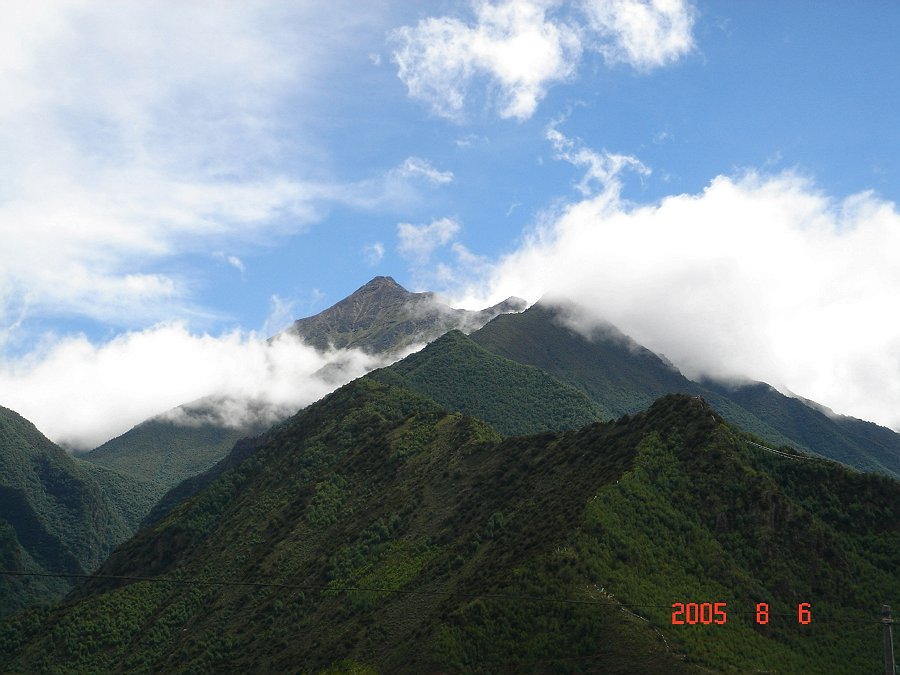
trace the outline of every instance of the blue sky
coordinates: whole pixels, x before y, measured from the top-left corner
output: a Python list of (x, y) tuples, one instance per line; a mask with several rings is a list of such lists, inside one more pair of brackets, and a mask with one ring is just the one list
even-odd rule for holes
[[(567, 296), (583, 303), (586, 323), (606, 318), (695, 377), (756, 378), (857, 416), (900, 428), (900, 327), (893, 308), (899, 294), (900, 100), (900, 4), (818, 2), (702, 2), (630, 0), (351, 3), (120, 3), (72, 0), (10, 10), (0, 33), (0, 154), (0, 404), (16, 409), (57, 440), (88, 447), (159, 411), (207, 393), (267, 395), (275, 389), (286, 406), (308, 404), (323, 386), (291, 397), (284, 381), (267, 381), (272, 357), (260, 352), (259, 342), (294, 318), (319, 312), (378, 274), (389, 274), (412, 290), (438, 290), (457, 305), (482, 306), (507, 297)], [(317, 356), (298, 350), (282, 370), (300, 378), (322, 364)], [(260, 373), (221, 365), (257, 362)]]

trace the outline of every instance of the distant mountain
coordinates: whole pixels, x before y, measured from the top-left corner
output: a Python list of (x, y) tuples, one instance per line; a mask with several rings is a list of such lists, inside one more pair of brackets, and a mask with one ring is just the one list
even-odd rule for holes
[[(33, 572), (64, 572), (82, 574), (95, 570), (114, 547), (134, 533), (140, 514), (149, 509), (154, 497), (143, 483), (79, 462), (46, 438), (29, 422), (13, 411), (0, 407), (0, 568)], [(71, 586), (70, 581), (56, 578), (18, 578), (2, 576), (0, 580), (0, 617), (32, 604), (43, 603), (60, 598)]]
[[(773, 447), (786, 446), (832, 458), (864, 471), (878, 471), (900, 479), (900, 435), (876, 425), (830, 414), (811, 403), (787, 397), (763, 384), (737, 389), (713, 383), (688, 381), (676, 368), (609, 325), (597, 329), (590, 340), (566, 325), (559, 308), (540, 303), (521, 313), (522, 303), (513, 299), (479, 313), (454, 310), (437, 302), (432, 294), (409, 293), (389, 277), (377, 277), (349, 297), (316, 316), (297, 321), (292, 328), (320, 348), (328, 344), (362, 347), (372, 350), (394, 349), (431, 336), (453, 324), (468, 323), (469, 329), (502, 312), (467, 338), (458, 333), (434, 341), (432, 345), (387, 369), (377, 371), (373, 377), (427, 395), (450, 410), (463, 412), (487, 421), (503, 434), (512, 435), (576, 428), (594, 419), (608, 419), (645, 410), (656, 398), (673, 392), (701, 395), (729, 421), (757, 435)], [(85, 461), (152, 482), (155, 496), (162, 500), (151, 515), (144, 511), (139, 518), (154, 522), (181, 501), (203, 488), (234, 462), (234, 456), (218, 468), (216, 462), (226, 457), (238, 439), (262, 433), (263, 425), (229, 428), (205, 419), (201, 402), (180, 407), (192, 424), (174, 423), (172, 414), (149, 420), (84, 456)], [(255, 441), (237, 448), (237, 456), (243, 457)]]
[(470, 335), (471, 340), (501, 356), (542, 369), (559, 380), (579, 388), (608, 416), (634, 413), (646, 408), (655, 399), (668, 393), (685, 393), (703, 396), (726, 419), (776, 445), (788, 445), (841, 462), (863, 471), (878, 471), (900, 479), (900, 435), (873, 424), (827, 414), (815, 403), (785, 396), (764, 383), (735, 387), (708, 382), (699, 383), (689, 380), (670, 364), (626, 336), (609, 324), (597, 328), (590, 340), (565, 323), (565, 311), (539, 302), (522, 313), (500, 316)]
[(460, 412), (485, 420), (504, 435), (522, 435), (547, 431), (559, 431), (580, 427), (603, 418), (600, 410), (581, 390), (559, 381), (540, 369), (504, 358), (485, 349), (458, 331), (451, 331), (421, 350), (386, 368), (374, 371), (367, 376), (426, 395), (450, 411)]
[[(262, 445), (156, 524), (117, 549), (96, 576), (56, 609), (23, 614), (0, 624), (0, 670), (12, 672), (191, 672), (228, 670), (246, 672), (560, 672), (665, 673), (739, 672), (822, 673), (876, 672), (881, 664), (880, 626), (873, 620), (882, 601), (900, 594), (897, 547), (900, 519), (900, 484), (887, 478), (851, 472), (832, 462), (773, 454), (749, 444), (752, 438), (721, 420), (700, 397), (666, 396), (636, 415), (567, 432), (503, 439), (487, 425), (468, 416), (447, 413), (426, 397), (364, 378), (343, 387), (272, 430)], [(727, 625), (672, 626), (674, 603), (726, 603)], [(811, 602), (813, 625), (796, 622), (799, 602)], [(754, 621), (758, 602), (767, 602), (772, 620), (765, 626)], [(130, 581), (113, 577), (160, 577), (174, 582)]]
[(412, 293), (403, 288), (392, 277), (378, 276), (338, 303), (314, 316), (297, 320), (286, 332), (303, 338), (305, 342), (321, 350), (331, 348), (359, 348), (372, 353), (391, 353), (413, 344), (428, 342), (453, 329), (459, 329), (468, 334), (500, 314), (521, 311), (528, 304), (523, 300), (512, 297), (492, 307), (479, 311), (455, 309), (437, 299), (434, 293)]
[(249, 423), (235, 427), (224, 426), (218, 417), (209, 411), (217, 403), (211, 399), (202, 399), (145, 421), (123, 434), (78, 457), (93, 465), (104, 467), (149, 483), (153, 488), (156, 499), (183, 481), (210, 468), (225, 456), (239, 439), (261, 433), (267, 426), (261, 422)]

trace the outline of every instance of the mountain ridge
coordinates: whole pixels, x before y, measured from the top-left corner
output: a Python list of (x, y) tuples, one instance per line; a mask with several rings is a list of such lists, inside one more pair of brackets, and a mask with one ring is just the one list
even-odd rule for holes
[(507, 359), (485, 349), (459, 331), (452, 330), (432, 342), (423, 349), (389, 366), (369, 373), (367, 377), (403, 387), (427, 396), (450, 411), (471, 415), (487, 422), (504, 435), (524, 435), (547, 431), (561, 431), (580, 427), (590, 422), (603, 419), (600, 409), (581, 391), (554, 378), (538, 368)]
[[(448, 331), (463, 328), (470, 332), (501, 313), (520, 311), (526, 305), (524, 300), (512, 298), (480, 311), (454, 309), (438, 300), (435, 293), (411, 293), (389, 276), (376, 276), (349, 296), (316, 315), (296, 320), (284, 333), (299, 336), (317, 349), (354, 348), (396, 353), (412, 344), (436, 339)], [(203, 411), (215, 404), (214, 397), (205, 397), (149, 418), (122, 434), (89, 451), (77, 455), (85, 462), (136, 478), (154, 487), (156, 497), (169, 504), (173, 496), (185, 493), (176, 489), (181, 482), (202, 474), (224, 458), (239, 440), (263, 433), (265, 426), (257, 422), (228, 426)], [(319, 372), (325, 377), (336, 373), (338, 382), (343, 378), (343, 364), (337, 361)]]

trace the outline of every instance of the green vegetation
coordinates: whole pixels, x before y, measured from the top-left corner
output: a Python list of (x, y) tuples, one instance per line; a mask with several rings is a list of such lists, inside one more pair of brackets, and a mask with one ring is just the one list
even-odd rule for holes
[[(32, 424), (11, 410), (0, 408), (0, 565), (4, 569), (44, 572), (85, 573), (95, 570), (114, 547), (131, 535), (136, 528), (141, 512), (148, 510), (153, 497), (145, 484), (74, 460), (40, 433)], [(60, 598), (71, 586), (69, 580), (57, 578), (25, 578), (1, 577), (0, 582), (0, 618), (26, 606), (46, 603)]]
[[(154, 503), (167, 491), (186, 479), (201, 473), (214, 465), (226, 455), (240, 438), (261, 433), (264, 429), (256, 427), (228, 428), (215, 423), (208, 422), (189, 425), (179, 424), (159, 417), (148, 420), (80, 457), (84, 461), (136, 479), (151, 486), (154, 491)], [(147, 514), (145, 510), (139, 518)]]
[[(876, 611), (883, 601), (900, 593), (897, 555), (900, 517), (900, 491), (893, 481), (874, 476), (862, 476), (826, 462), (789, 460), (761, 451), (744, 451), (741, 432), (724, 426), (715, 431), (703, 452), (692, 452), (677, 434), (647, 436), (640, 446), (634, 468), (615, 485), (604, 488), (587, 506), (585, 535), (573, 542), (574, 555), (584, 561), (592, 577), (625, 604), (647, 605), (638, 610), (668, 636), (669, 643), (704, 666), (721, 670), (755, 668), (761, 671), (836, 673), (875, 671), (878, 666)], [(727, 625), (671, 627), (671, 601), (728, 603)], [(846, 521), (848, 512), (863, 513), (877, 504), (867, 517), (855, 519), (855, 531), (832, 526), (838, 512)], [(797, 622), (799, 602), (812, 603), (815, 624), (805, 627)], [(755, 625), (755, 610), (757, 602), (768, 602), (772, 618), (768, 626)], [(834, 511), (821, 508), (826, 501)], [(853, 623), (868, 618), (869, 624)]]
[(509, 314), (498, 317), (470, 336), (473, 341), (490, 351), (517, 362), (532, 365), (559, 379), (584, 391), (602, 410), (608, 418), (643, 411), (658, 397), (671, 393), (697, 393), (697, 386), (652, 353), (634, 343), (611, 326), (598, 330), (591, 341), (566, 326), (558, 311), (539, 303), (519, 314)]
[(486, 421), (504, 435), (521, 435), (543, 431), (574, 429), (601, 418), (600, 410), (578, 389), (560, 382), (537, 368), (512, 361), (489, 352), (458, 331), (451, 331), (420, 351), (387, 368), (371, 373), (368, 377), (416, 391), (430, 397), (448, 410), (461, 412)]
[[(827, 618), (874, 619), (878, 606), (900, 594), (897, 554), (900, 485), (886, 478), (853, 473), (825, 460), (783, 458), (748, 444), (746, 434), (728, 425), (699, 398), (668, 395), (640, 414), (565, 432), (506, 438), (473, 417), (447, 413), (428, 398), (365, 377), (349, 384), (271, 431), (261, 446), (155, 524), (121, 546), (102, 567), (102, 574), (164, 577), (172, 582), (124, 582), (94, 577), (55, 609), (25, 612), (0, 624), (0, 670), (15, 672), (203, 672), (217, 670), (331, 672), (621, 672), (666, 673), (722, 672), (841, 673), (878, 671), (879, 625), (828, 623)], [(723, 626), (671, 626), (671, 603), (727, 601), (729, 622)], [(787, 618), (800, 600), (812, 603), (815, 623), (801, 627)], [(759, 600), (771, 604), (772, 622), (756, 627), (751, 614)], [(275, 585), (202, 585), (227, 580)]]
[[(692, 382), (609, 326), (587, 339), (566, 328), (557, 312), (538, 305), (521, 314), (501, 316), (470, 337), (452, 330), (416, 354), (354, 382), (253, 439), (211, 424), (187, 428), (155, 419), (75, 461), (11, 411), (0, 412), (0, 566), (29, 571), (90, 572), (143, 520), (144, 529), (113, 552), (95, 576), (72, 591), (61, 606), (46, 606), (70, 588), (68, 582), (51, 577), (0, 578), (0, 614), (22, 610), (0, 622), (0, 672), (122, 672), (297, 671), (313, 673), (442, 672), (838, 673), (878, 671), (880, 654), (877, 609), (900, 596), (900, 484), (888, 477), (860, 474), (806, 453), (814, 451), (860, 468), (897, 475), (900, 436), (870, 423), (833, 416), (763, 385), (734, 388)], [(439, 306), (430, 294), (410, 294), (388, 278), (377, 278), (342, 303), (293, 327), (315, 344), (389, 350), (461, 322), (485, 319)], [(671, 625), (673, 603), (727, 603), (726, 625)], [(757, 602), (768, 603), (771, 620), (764, 626), (754, 621)], [(799, 602), (811, 603), (813, 623), (796, 622)], [(780, 456), (757, 445), (780, 446)], [(109, 577), (153, 577), (142, 582)]]

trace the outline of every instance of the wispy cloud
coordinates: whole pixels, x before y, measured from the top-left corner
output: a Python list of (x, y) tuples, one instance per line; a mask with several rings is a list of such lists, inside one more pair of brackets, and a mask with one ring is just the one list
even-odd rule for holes
[(403, 177), (422, 177), (431, 183), (440, 185), (452, 183), (454, 176), (451, 171), (440, 171), (433, 167), (429, 161), (418, 157), (408, 157), (397, 169), (397, 174)]
[(226, 255), (224, 252), (218, 251), (213, 253), (213, 258), (229, 265), (239, 271), (241, 278), (244, 279), (246, 270), (244, 263), (240, 258), (234, 255)]
[[(211, 248), (303, 231), (321, 217), (325, 205), (336, 201), (357, 205), (378, 195), (360, 196), (361, 187), (303, 179), (295, 162), (287, 172), (276, 168), (285, 150), (276, 122), (286, 98), (305, 92), (313, 105), (317, 78), (334, 65), (336, 41), (361, 28), (369, 12), (339, 2), (325, 10), (279, 2), (229, 3), (211, 11), (197, 3), (179, 3), (160, 12), (157, 3), (138, 0), (114, 8), (105, 2), (77, 0), (19, 7), (6, 13), (0, 29), (0, 132), (0, 185), (0, 237), (8, 253), (0, 264), (0, 332), (12, 329), (23, 307), (36, 314), (79, 316), (130, 326), (195, 313), (190, 285), (163, 262), (177, 255), (204, 252)], [(318, 141), (299, 122), (291, 134), (291, 151), (314, 147)], [(321, 39), (305, 40), (306, 31), (314, 31)]]
[(428, 262), (435, 249), (449, 244), (460, 230), (460, 225), (454, 220), (447, 217), (433, 221), (427, 225), (415, 225), (407, 223), (401, 223), (397, 225), (398, 250), (404, 257), (417, 264), (422, 265)]
[(383, 258), (385, 253), (385, 246), (380, 242), (375, 242), (364, 246), (363, 254), (368, 264), (371, 266), (377, 265)]
[(399, 77), (407, 87), (410, 96), (426, 102), (437, 115), (460, 119), (472, 80), (486, 76), (496, 90), (496, 107), (501, 117), (523, 119), (531, 117), (551, 85), (573, 79), (585, 49), (599, 52), (610, 62), (625, 62), (640, 70), (648, 70), (674, 62), (693, 48), (692, 30), (694, 13), (689, 4), (680, 0), (586, 0), (570, 3), (547, 0), (508, 0), (501, 2), (478, 1), (472, 3), (474, 20), (469, 22), (453, 16), (430, 17), (393, 31), (392, 38), (397, 46), (393, 54)]
[(263, 324), (262, 331), (264, 336), (273, 336), (288, 327), (297, 317), (294, 316), (296, 304), (294, 300), (282, 297), (277, 294), (273, 294), (270, 298), (270, 310), (266, 319)]
[(598, 189), (605, 195), (616, 198), (620, 195), (622, 184), (621, 175), (626, 169), (643, 176), (650, 175), (651, 170), (638, 159), (633, 156), (594, 150), (579, 144), (564, 135), (553, 126), (546, 131), (546, 137), (553, 145), (556, 159), (566, 161), (574, 165), (585, 169), (585, 174), (576, 186), (583, 196), (590, 196)]

